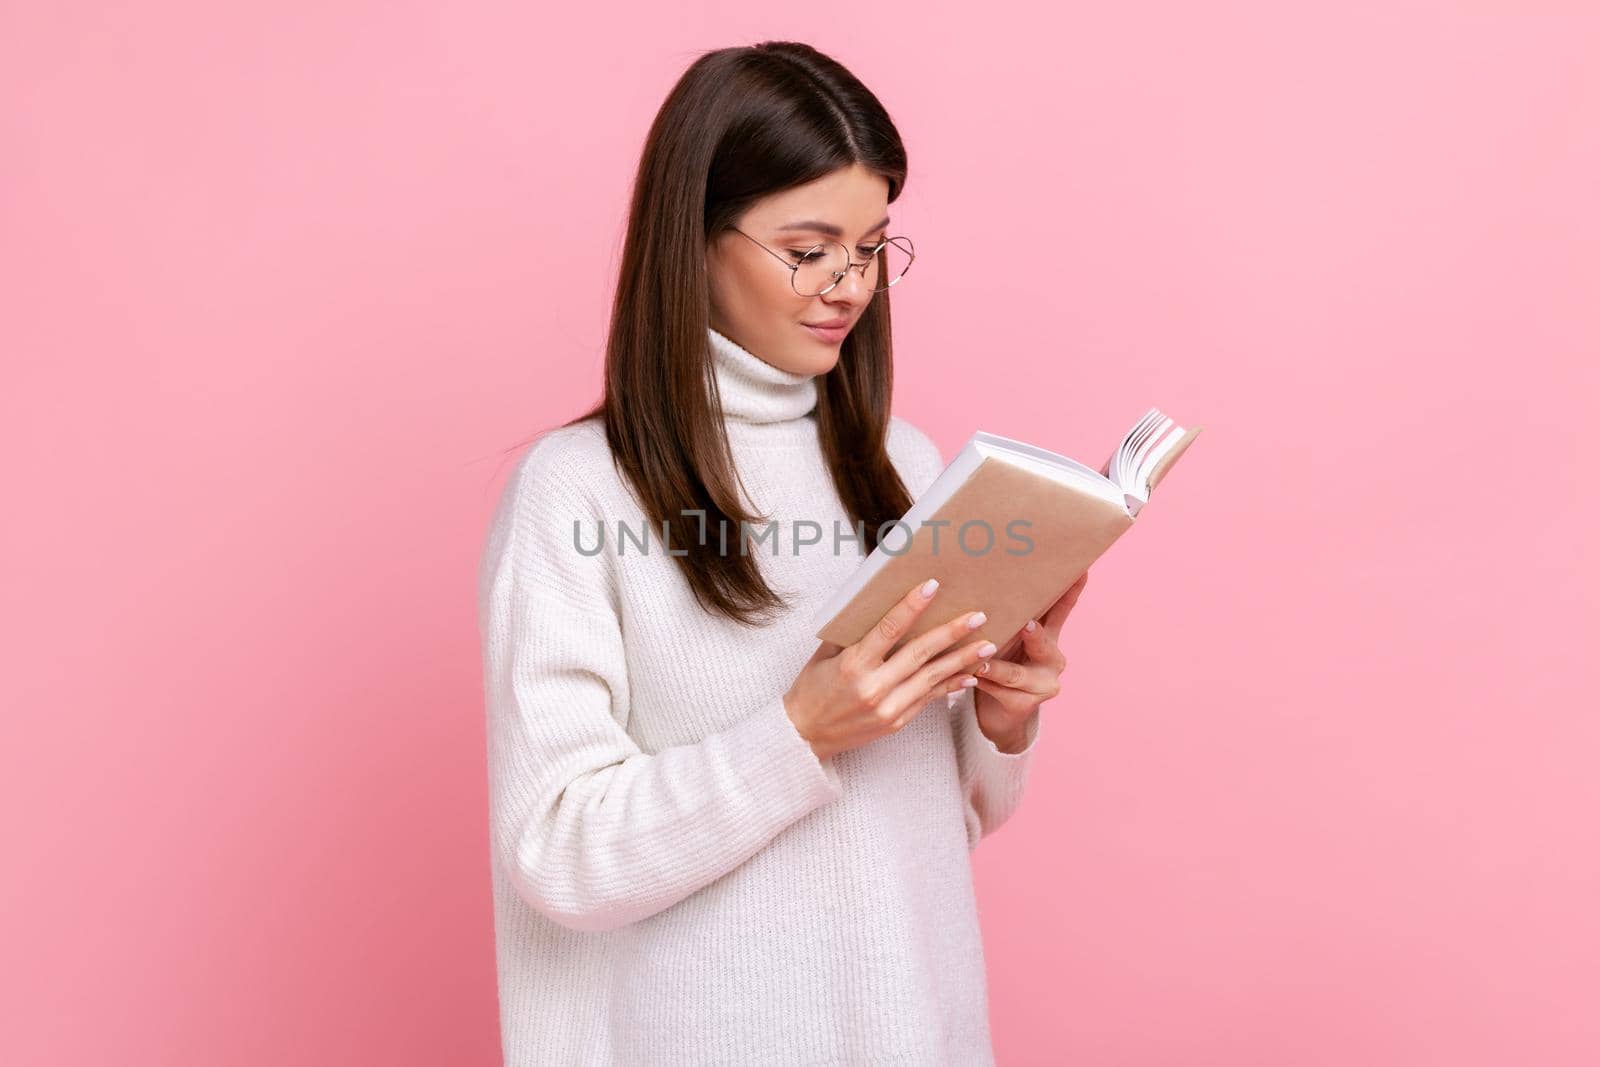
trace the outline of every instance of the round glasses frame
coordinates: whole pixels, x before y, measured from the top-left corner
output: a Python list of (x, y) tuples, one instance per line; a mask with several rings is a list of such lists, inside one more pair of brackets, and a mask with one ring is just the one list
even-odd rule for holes
[[(866, 268), (872, 265), (883, 248), (892, 242), (908, 255), (906, 264), (898, 276), (885, 284), (871, 289), (873, 293), (886, 291), (905, 277), (915, 259), (914, 245), (908, 237), (900, 236), (885, 237), (874, 249), (867, 260), (859, 264), (852, 261), (847, 247), (845, 269), (834, 273), (834, 281), (816, 293), (802, 293), (797, 283), (799, 269), (803, 264), (790, 262), (783, 256), (766, 245), (735, 227), (730, 228), (739, 233), (768, 252), (790, 271), (791, 288), (799, 295), (808, 297), (824, 295), (833, 289), (851, 269), (859, 268), (864, 281)], [(845, 247), (839, 242), (823, 242), (812, 246), (805, 252), (806, 256), (832, 243)]]

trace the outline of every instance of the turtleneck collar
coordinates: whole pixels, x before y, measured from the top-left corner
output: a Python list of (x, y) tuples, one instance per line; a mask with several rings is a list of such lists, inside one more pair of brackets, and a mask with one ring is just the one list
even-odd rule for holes
[(788, 372), (768, 363), (713, 328), (707, 327), (713, 368), (721, 398), (723, 415), (726, 420), (750, 423), (774, 423), (804, 418), (814, 409), (817, 398), (817, 376)]

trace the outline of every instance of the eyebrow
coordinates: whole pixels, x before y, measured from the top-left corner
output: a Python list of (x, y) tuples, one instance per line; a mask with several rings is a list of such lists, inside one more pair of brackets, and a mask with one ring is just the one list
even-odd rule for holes
[[(813, 231), (825, 234), (831, 237), (840, 237), (843, 233), (842, 227), (815, 219), (789, 223), (776, 228), (780, 231), (800, 230), (805, 231)], [(867, 229), (869, 233), (888, 226), (891, 218), (886, 215), (882, 220)]]

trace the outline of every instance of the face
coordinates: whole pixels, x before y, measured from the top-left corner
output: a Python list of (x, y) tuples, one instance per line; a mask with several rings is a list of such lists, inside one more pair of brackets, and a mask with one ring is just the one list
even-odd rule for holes
[(809, 248), (824, 241), (835, 241), (850, 249), (853, 264), (866, 261), (868, 251), (888, 234), (887, 180), (854, 163), (811, 182), (760, 199), (735, 224), (740, 231), (720, 234), (707, 249), (707, 267), (710, 289), (710, 326), (770, 364), (796, 374), (825, 374), (838, 360), (844, 336), (829, 337), (807, 326), (842, 324), (847, 335), (871, 301), (872, 272), (851, 268), (831, 290), (819, 296), (799, 296), (784, 263), (796, 263)]

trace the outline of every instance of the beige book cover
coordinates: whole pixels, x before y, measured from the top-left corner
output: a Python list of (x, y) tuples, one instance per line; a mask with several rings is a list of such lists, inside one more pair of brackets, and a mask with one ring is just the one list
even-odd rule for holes
[(1135, 424), (1099, 471), (1064, 455), (985, 431), (977, 431), (933, 483), (816, 614), (811, 622), (817, 638), (846, 646), (862, 638), (913, 586), (932, 576), (942, 583), (933, 603), (893, 648), (968, 611), (985, 610), (988, 620), (961, 644), (980, 636), (994, 641), (1004, 657), (1020, 644), (1022, 625), (1043, 613), (1132, 526), (1153, 491), (1203, 428), (1185, 429), (1153, 407)]

